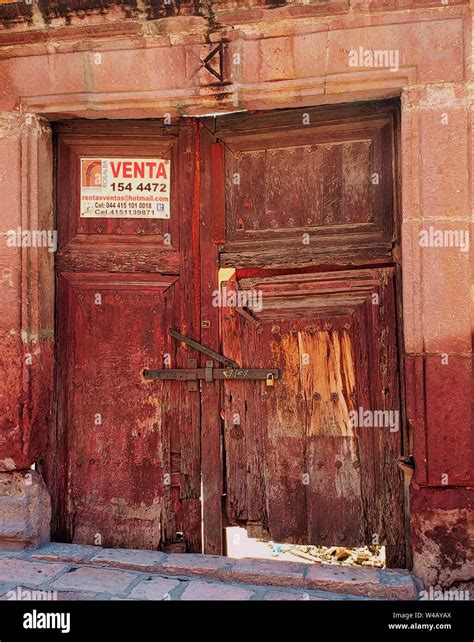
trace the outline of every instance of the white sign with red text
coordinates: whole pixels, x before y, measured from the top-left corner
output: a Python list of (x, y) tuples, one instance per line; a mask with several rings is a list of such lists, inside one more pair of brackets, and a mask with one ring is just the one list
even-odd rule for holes
[(80, 217), (89, 218), (131, 218), (168, 219), (170, 215), (170, 161), (166, 159), (128, 158), (81, 158), (81, 178)]

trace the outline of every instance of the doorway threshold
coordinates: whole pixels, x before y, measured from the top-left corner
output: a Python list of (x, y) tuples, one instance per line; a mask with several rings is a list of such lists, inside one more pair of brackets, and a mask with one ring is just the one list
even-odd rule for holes
[[(57, 590), (128, 595), (139, 585), (144, 589), (170, 581), (177, 591), (179, 585), (184, 590), (192, 584), (196, 593), (200, 585), (204, 595), (214, 590), (206, 584), (219, 584), (214, 588), (217, 596), (219, 586), (234, 595), (240, 593), (230, 590), (237, 587), (254, 595), (253, 599), (265, 599), (266, 592), (283, 591), (287, 596), (273, 599), (358, 599), (417, 600), (417, 587), (413, 576), (406, 570), (335, 567), (319, 564), (309, 565), (304, 563), (252, 558), (233, 559), (228, 557), (196, 554), (163, 553), (158, 551), (123, 549), (108, 549), (90, 545), (50, 543), (40, 548), (15, 551), (0, 551), (0, 586), (8, 587), (13, 582), (20, 586), (31, 586), (32, 577), (41, 588), (47, 585), (53, 590)], [(197, 596), (194, 599), (213, 599)], [(141, 599), (133, 596), (124, 599)], [(156, 597), (151, 599), (168, 599)]]
[(383, 570), (386, 566), (386, 555), (385, 546), (378, 545), (353, 547), (345, 546), (324, 546), (283, 543), (274, 542), (268, 539), (264, 539), (249, 536), (245, 528), (237, 526), (229, 526), (225, 528), (226, 536), (226, 553), (228, 557), (235, 559), (250, 557), (262, 559), (274, 559), (280, 561), (290, 561), (311, 564), (320, 563), (348, 567), (379, 568)]

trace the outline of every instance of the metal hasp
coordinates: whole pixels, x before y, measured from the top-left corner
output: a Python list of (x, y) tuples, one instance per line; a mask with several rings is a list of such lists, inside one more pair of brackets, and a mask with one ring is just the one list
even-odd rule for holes
[(198, 388), (192, 383), (202, 379), (208, 382), (216, 380), (265, 380), (269, 386), (273, 386), (273, 382), (279, 378), (280, 370), (273, 368), (240, 368), (238, 364), (232, 360), (175, 331), (171, 328), (168, 333), (177, 340), (182, 341), (189, 346), (219, 362), (228, 367), (224, 368), (213, 368), (213, 361), (208, 360), (204, 368), (192, 367), (177, 369), (143, 370), (143, 375), (145, 379), (152, 380), (156, 379), (186, 381), (192, 390)]

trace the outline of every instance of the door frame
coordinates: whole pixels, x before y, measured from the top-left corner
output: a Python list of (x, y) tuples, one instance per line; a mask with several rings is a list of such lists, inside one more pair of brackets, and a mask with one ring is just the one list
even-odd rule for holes
[[(192, 220), (191, 225), (193, 250), (200, 259), (199, 282), (196, 287), (200, 294), (195, 301), (197, 340), (216, 351), (221, 352), (219, 325), (219, 309), (211, 305), (209, 293), (218, 288), (219, 246), (225, 242), (225, 199), (223, 173), (223, 149), (216, 134), (215, 117), (183, 117), (179, 122), (192, 127), (194, 144), (194, 166)], [(222, 400), (222, 387), (219, 381), (209, 384), (204, 382), (201, 391), (201, 447), (202, 515), (203, 553), (222, 555), (225, 551), (223, 496), (224, 448), (220, 411)], [(403, 340), (401, 274), (401, 252), (397, 244), (393, 257), (397, 275), (397, 322), (400, 377), (400, 390), (403, 451), (411, 453), (412, 436), (406, 421), (405, 382), (403, 352)], [(400, 239), (400, 143), (400, 109), (398, 100), (392, 100), (397, 125), (394, 129), (394, 203), (393, 212), (394, 234)], [(380, 103), (371, 103), (307, 107), (304, 111), (343, 111), (371, 108)], [(409, 544), (409, 503), (408, 484), (405, 488), (405, 527), (407, 564), (410, 568), (411, 550)], [(54, 460), (53, 448), (50, 441), (48, 456), (50, 462)], [(302, 108), (294, 107), (283, 111), (301, 112)], [(85, 118), (82, 123), (86, 125), (92, 121)], [(200, 355), (201, 365), (204, 365), (205, 357)], [(244, 114), (247, 118), (260, 112)], [(54, 168), (56, 174), (57, 166), (55, 157)], [(231, 118), (240, 118), (238, 113)], [(133, 121), (123, 120), (127, 124)]]

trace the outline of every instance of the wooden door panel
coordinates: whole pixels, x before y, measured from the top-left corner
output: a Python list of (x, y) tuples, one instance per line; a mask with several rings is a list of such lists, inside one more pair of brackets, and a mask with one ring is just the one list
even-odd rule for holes
[(349, 264), (380, 263), (390, 258), (397, 233), (394, 223), (393, 187), (395, 180), (394, 126), (396, 112), (391, 104), (377, 107), (365, 106), (356, 118), (354, 108), (338, 107), (324, 119), (320, 109), (301, 109), (243, 118), (239, 124), (233, 116), (218, 119), (215, 136), (225, 145), (225, 197), (226, 237), (222, 246), (221, 265), (230, 267), (297, 268), (318, 264), (343, 267)]
[(161, 382), (144, 383), (141, 370), (156, 363), (157, 352), (163, 353), (165, 328), (163, 323), (166, 290), (177, 278), (158, 275), (121, 275), (69, 273), (59, 275), (59, 306), (68, 313), (62, 317), (60, 336), (63, 340), (64, 374), (68, 380), (59, 410), (58, 419), (70, 428), (66, 466), (69, 473), (63, 499), (69, 508), (67, 529), (70, 541), (93, 543), (100, 533), (102, 546), (156, 549), (160, 547), (162, 534), (168, 530), (170, 486), (165, 475), (170, 471), (169, 428), (162, 415), (163, 396)]
[[(256, 150), (228, 153), (227, 172), (228, 213), (227, 218), (227, 239), (237, 240), (257, 235), (263, 236), (266, 229), (276, 235), (283, 230), (290, 230), (294, 235), (294, 229), (347, 224), (367, 224), (366, 229), (372, 224), (375, 192), (371, 177), (375, 169), (373, 162), (373, 140), (347, 140), (343, 143), (293, 145), (291, 136), (283, 147), (283, 142), (277, 143), (265, 150)], [(236, 190), (236, 175), (240, 181)]]
[(129, 271), (159, 271), (178, 274), (180, 258), (179, 254), (180, 224), (176, 208), (170, 219), (90, 218), (81, 218), (79, 209), (81, 158), (115, 158), (163, 158), (171, 161), (171, 201), (173, 206), (179, 201), (179, 135), (177, 126), (164, 127), (158, 123), (135, 124), (127, 123), (120, 135), (116, 124), (110, 123), (94, 127), (76, 123), (61, 126), (57, 144), (58, 186), (57, 209), (61, 214), (58, 218), (59, 251), (56, 256), (57, 269)]
[[(199, 261), (196, 238), (198, 215), (196, 185), (195, 125), (181, 122), (165, 127), (159, 122), (79, 122), (59, 124), (56, 130), (57, 158), (57, 218), (59, 250), (55, 262), (57, 281), (57, 410), (45, 477), (53, 499), (53, 538), (92, 545), (99, 533), (102, 545), (201, 552), (200, 392), (190, 392), (177, 382), (146, 381), (142, 375), (143, 368), (184, 367), (195, 352), (173, 340), (167, 331), (173, 327), (200, 340)], [(167, 159), (171, 167), (170, 219), (80, 218), (80, 159), (86, 158)]]
[[(238, 281), (239, 290), (262, 292), (263, 309), (253, 313), (262, 324), (258, 327), (234, 310), (224, 309), (222, 324), (224, 353), (244, 367), (277, 367), (282, 369), (282, 377), (270, 388), (263, 382), (224, 382), (227, 516), (234, 522), (266, 529), (274, 541), (355, 546), (377, 541), (388, 546), (390, 558), (399, 564), (403, 558), (403, 483), (396, 461), (401, 451), (401, 429), (391, 432), (389, 427), (370, 428), (351, 425), (354, 410), (399, 412), (399, 384), (397, 372), (397, 342), (394, 321), (394, 272), (389, 268), (287, 276), (244, 278)], [(225, 287), (236, 288), (236, 283), (228, 282)], [(255, 501), (262, 494), (265, 501)]]

